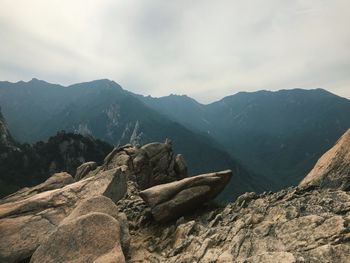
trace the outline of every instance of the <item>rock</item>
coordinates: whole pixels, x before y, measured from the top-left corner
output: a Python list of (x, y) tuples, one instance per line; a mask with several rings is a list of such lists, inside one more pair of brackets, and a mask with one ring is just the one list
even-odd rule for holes
[(62, 224), (74, 220), (81, 216), (96, 212), (107, 214), (119, 221), (120, 227), (120, 233), (121, 245), (123, 249), (124, 254), (127, 254), (129, 247), (130, 243), (130, 239), (129, 228), (128, 220), (125, 214), (118, 211), (118, 207), (116, 205), (111, 199), (101, 195), (102, 196), (96, 196), (85, 200), (79, 203), (77, 207), (60, 223)]
[(78, 181), (82, 179), (92, 171), (96, 169), (97, 167), (97, 163), (95, 162), (88, 162), (84, 163), (78, 167), (75, 176), (75, 181)]
[(187, 175), (187, 167), (184, 159), (182, 155), (175, 155), (172, 151), (171, 143), (168, 141), (165, 143), (149, 143), (141, 147), (136, 147), (129, 144), (113, 150), (105, 159), (102, 169), (106, 170), (124, 165), (128, 167), (128, 175), (129, 179), (137, 183), (139, 189), (143, 190), (156, 185), (167, 183), (185, 178)]
[(120, 243), (120, 226), (118, 221), (111, 216), (103, 213), (94, 212), (79, 217), (75, 219), (66, 221), (58, 227), (56, 231), (51, 234), (38, 248), (33, 255), (30, 262), (33, 263), (39, 263), (44, 262), (48, 263), (65, 262), (88, 263), (107, 262), (117, 262), (123, 263), (125, 260)]
[[(104, 196), (97, 196), (83, 201), (62, 221), (57, 229), (52, 233), (50, 237), (41, 244), (34, 254), (31, 262), (64, 262), (70, 260), (74, 260), (74, 262), (123, 262), (124, 254), (126, 254), (129, 248), (130, 243), (129, 226), (125, 214), (118, 212), (118, 208), (112, 200)], [(94, 225), (93, 229), (90, 228), (80, 233), (83, 229), (79, 228), (88, 228), (90, 224)], [(115, 219), (114, 221), (110, 218), (105, 218), (101, 215), (107, 215)], [(111, 239), (106, 242), (102, 237), (108, 232), (105, 238)], [(100, 224), (101, 218), (107, 222), (106, 224)], [(85, 223), (79, 223), (80, 218), (84, 218)], [(76, 246), (76, 250), (71, 245), (72, 241)], [(114, 232), (114, 228), (118, 228), (118, 232)], [(103, 242), (95, 242), (96, 238)], [(109, 249), (117, 250), (112, 253)], [(64, 253), (64, 256), (56, 257)], [(123, 252), (119, 251), (121, 246)], [(57, 239), (57, 234), (61, 237)], [(89, 242), (92, 237), (93, 242)], [(91, 216), (98, 214), (100, 216)], [(93, 256), (91, 254), (92, 250)]]
[(322, 188), (329, 188), (346, 190), (350, 190), (350, 128), (338, 141), (334, 146), (319, 159), (315, 166), (305, 178), (300, 182), (299, 186), (304, 187), (312, 185), (318, 186)]
[(43, 183), (33, 187), (29, 188), (24, 188), (0, 200), (0, 204), (11, 202), (19, 201), (25, 198), (28, 198), (39, 193), (64, 187), (66, 185), (73, 183), (74, 181), (71, 175), (65, 172), (60, 172), (62, 173), (56, 173), (50, 177)]
[(152, 209), (152, 214), (157, 221), (165, 221), (176, 218), (196, 208), (200, 205), (208, 201), (213, 199), (222, 191), (229, 181), (232, 175), (231, 170), (221, 172), (205, 174), (187, 178), (174, 182), (166, 184), (158, 185), (140, 192), (141, 197)]
[(179, 178), (183, 178), (187, 177), (187, 166), (184, 158), (182, 154), (177, 154), (175, 160), (175, 164), (174, 169), (177, 174), (178, 174)]
[[(80, 181), (73, 183), (70, 176), (62, 175), (56, 176), (34, 189), (27, 188), (3, 200), (0, 206), (0, 262), (88, 262), (98, 263), (119, 262), (200, 263), (291, 262), (333, 262), (348, 263), (348, 256), (350, 252), (350, 193), (337, 189), (324, 189), (316, 187), (291, 187), (275, 193), (244, 193), (234, 203), (219, 205), (215, 203), (203, 204), (220, 193), (231, 178), (231, 170), (197, 176), (159, 185), (140, 191), (140, 189), (150, 183), (158, 183), (163, 181), (162, 176), (169, 175), (171, 180), (178, 180), (186, 167), (181, 157), (170, 154), (171, 144), (168, 140), (165, 144), (154, 143), (141, 148), (128, 145), (115, 149), (105, 160), (104, 164), (90, 172)], [(179, 217), (177, 221), (168, 222)]]
[(74, 208), (82, 201), (91, 197), (103, 195), (109, 197), (115, 202), (121, 199), (124, 195), (126, 191), (126, 177), (119, 167), (108, 171), (102, 172), (95, 176), (67, 185), (63, 188), (42, 192), (16, 201), (4, 203), (0, 205), (0, 262), (17, 262), (31, 256), (34, 251), (45, 238), (54, 231), (62, 220), (69, 215)]
[(249, 263), (253, 263), (257, 262), (264, 263), (295, 263), (297, 262), (295, 257), (294, 257), (292, 253), (286, 252), (268, 252), (258, 255), (256, 255), (247, 259), (241, 262)]
[[(249, 193), (241, 197), (238, 202), (228, 204), (224, 207), (213, 208), (209, 206), (200, 208), (197, 212), (186, 215), (179, 220), (177, 224), (147, 224), (140, 227), (137, 231), (131, 232), (131, 241), (130, 258), (127, 262), (139, 262), (141, 256), (147, 262), (165, 262), (169, 263), (192, 262), (206, 263), (211, 262), (233, 263), (254, 262), (312, 262), (336, 262), (347, 263), (350, 249), (350, 237), (349, 233), (350, 217), (350, 193), (338, 190), (314, 189), (307, 189), (291, 187), (280, 192), (260, 195)], [(128, 218), (130, 212), (126, 211)]]

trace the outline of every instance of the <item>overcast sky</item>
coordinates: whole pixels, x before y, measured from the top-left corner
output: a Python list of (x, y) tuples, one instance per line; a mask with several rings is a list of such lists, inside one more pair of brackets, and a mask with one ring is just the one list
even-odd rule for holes
[(102, 78), (108, 78), (116, 81), (128, 90), (146, 95), (161, 96), (172, 93), (189, 95), (202, 102), (210, 102), (239, 91), (252, 91), (262, 89), (273, 90), (295, 88), (323, 88), (350, 99), (350, 0), (344, 0), (211, 0), (56, 0), (0, 0), (0, 79), (9, 81), (28, 80), (34, 77), (51, 82), (65, 85)]

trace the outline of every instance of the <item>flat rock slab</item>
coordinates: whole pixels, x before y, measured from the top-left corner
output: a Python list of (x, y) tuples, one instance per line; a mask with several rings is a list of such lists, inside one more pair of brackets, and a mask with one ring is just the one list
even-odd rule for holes
[(224, 188), (228, 183), (232, 175), (232, 171), (229, 170), (224, 171), (200, 175), (183, 179), (179, 181), (155, 186), (140, 192), (141, 197), (152, 209), (153, 218), (157, 221), (167, 221), (181, 216), (196, 208), (200, 205), (215, 198)]

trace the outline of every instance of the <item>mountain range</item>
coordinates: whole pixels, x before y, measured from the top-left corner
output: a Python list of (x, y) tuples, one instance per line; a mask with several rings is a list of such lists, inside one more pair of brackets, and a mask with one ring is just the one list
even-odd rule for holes
[(16, 83), (0, 82), (0, 104), (11, 134), (17, 141), (33, 143), (40, 140), (46, 140), (60, 130), (92, 136), (115, 145), (130, 143), (135, 145), (155, 141), (163, 141), (167, 138), (172, 139), (174, 151), (183, 153), (188, 163), (190, 174), (197, 174), (210, 170), (233, 169), (235, 178), (228, 189), (227, 196), (232, 197), (247, 191), (277, 190), (290, 185), (296, 185), (313, 166), (316, 161), (350, 126), (350, 101), (321, 89), (309, 90), (296, 89), (292, 90), (282, 90), (277, 92), (261, 91), (249, 93), (241, 92), (210, 104), (204, 105), (187, 96), (173, 95), (157, 98), (135, 94), (123, 89), (115, 82), (106, 79), (77, 84), (66, 87), (35, 79), (28, 82), (21, 81)]
[(206, 105), (201, 104), (186, 96), (180, 96), (172, 95), (160, 98), (140, 97), (147, 105), (165, 114), (174, 120), (193, 130), (207, 134), (221, 144), (228, 153), (234, 156), (245, 166), (250, 168), (256, 174), (263, 175), (270, 180), (263, 186), (275, 191), (297, 183), (308, 173), (323, 152), (330, 148), (336, 141), (350, 126), (350, 103), (348, 99), (337, 96), (323, 89), (306, 90), (300, 89), (274, 91), (242, 92), (226, 97), (219, 101)]

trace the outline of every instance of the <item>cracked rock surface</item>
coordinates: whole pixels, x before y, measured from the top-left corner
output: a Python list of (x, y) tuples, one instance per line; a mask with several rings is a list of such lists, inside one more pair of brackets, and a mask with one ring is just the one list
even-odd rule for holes
[[(127, 262), (228, 262), (338, 262), (349, 263), (350, 247), (350, 193), (339, 190), (305, 189), (299, 188), (289, 188), (276, 193), (267, 193), (260, 195), (248, 193), (240, 197), (236, 202), (217, 208), (208, 206), (188, 216), (183, 217), (175, 222), (164, 224), (155, 223), (150, 218), (149, 211), (143, 210), (142, 220), (134, 215), (135, 211), (131, 208), (130, 201), (125, 211), (132, 225), (131, 234), (131, 252)], [(140, 199), (134, 198), (134, 204), (140, 207)]]

